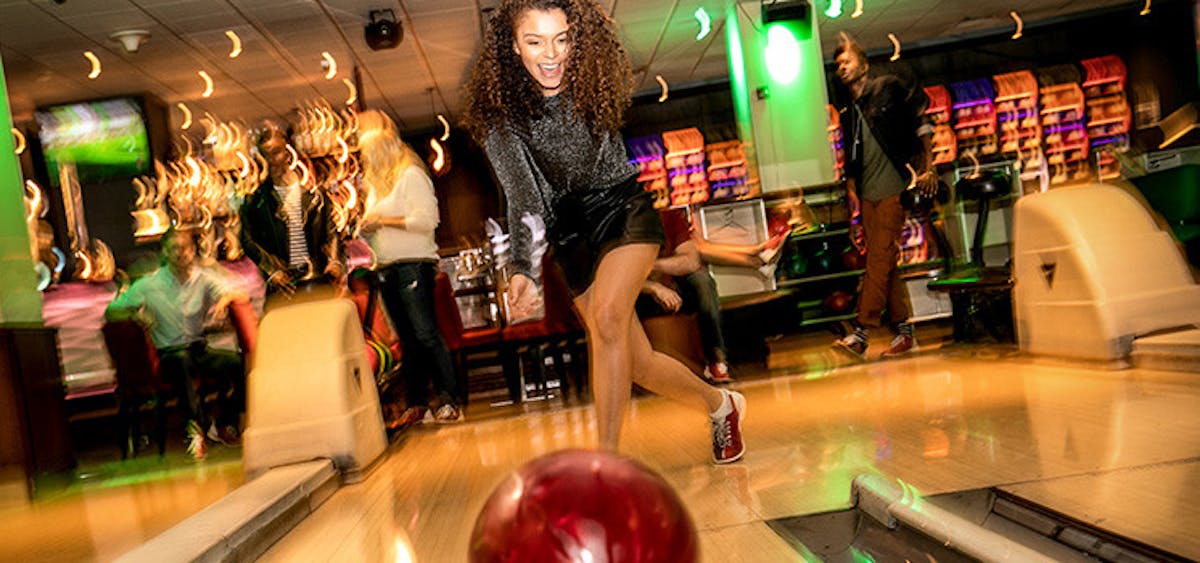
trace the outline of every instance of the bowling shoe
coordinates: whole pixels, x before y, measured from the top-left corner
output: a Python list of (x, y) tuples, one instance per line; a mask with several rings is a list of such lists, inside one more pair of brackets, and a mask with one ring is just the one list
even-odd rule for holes
[(710, 382), (716, 384), (721, 384), (733, 382), (728, 365), (724, 362), (718, 362), (713, 364), (709, 364), (706, 368), (703, 375)]
[(745, 417), (746, 403), (744, 396), (736, 391), (723, 390), (731, 404), (730, 412), (720, 417), (709, 417), (712, 426), (713, 446), (713, 461), (717, 464), (725, 464), (734, 462), (741, 459), (745, 451), (742, 433), (742, 424)]
[(205, 459), (207, 454), (206, 442), (204, 432), (196, 421), (192, 420), (187, 423), (187, 430), (188, 440), (187, 451), (197, 461)]
[(891, 342), (888, 349), (881, 354), (882, 359), (899, 356), (912, 352), (916, 347), (916, 342), (913, 336), (905, 334), (898, 334)]
[(854, 331), (835, 342), (835, 346), (849, 352), (859, 358), (865, 358), (866, 351), (868, 347), (868, 341), (860, 331)]
[(435, 417), (437, 423), (453, 423), (462, 422), (465, 418), (461, 409), (452, 404), (447, 403), (442, 405), (437, 411)]

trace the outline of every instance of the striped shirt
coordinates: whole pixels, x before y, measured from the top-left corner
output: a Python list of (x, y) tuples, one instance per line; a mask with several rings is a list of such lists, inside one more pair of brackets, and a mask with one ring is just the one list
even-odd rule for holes
[(277, 191), (283, 203), (283, 207), (286, 213), (289, 243), (289, 267), (300, 268), (307, 266), (309, 260), (304, 231), (304, 221), (302, 205), (302, 194), (298, 184), (291, 184), (284, 186), (276, 186)]

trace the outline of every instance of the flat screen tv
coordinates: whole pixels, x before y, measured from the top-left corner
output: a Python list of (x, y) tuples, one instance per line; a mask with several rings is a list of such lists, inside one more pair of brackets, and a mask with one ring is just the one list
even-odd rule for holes
[(80, 182), (85, 184), (120, 177), (131, 177), (151, 172), (152, 159), (143, 104), (139, 98), (122, 97), (109, 99), (56, 105), (38, 109), (36, 116), (40, 131), (39, 137), (51, 181), (57, 183), (61, 163), (73, 163)]

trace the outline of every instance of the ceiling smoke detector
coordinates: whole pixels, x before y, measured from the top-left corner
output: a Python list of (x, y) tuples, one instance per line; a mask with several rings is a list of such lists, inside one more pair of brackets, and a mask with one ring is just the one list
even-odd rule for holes
[(132, 54), (138, 52), (140, 46), (148, 40), (150, 36), (150, 31), (138, 29), (136, 30), (123, 30), (112, 33), (109, 37), (112, 40), (120, 43), (125, 51)]

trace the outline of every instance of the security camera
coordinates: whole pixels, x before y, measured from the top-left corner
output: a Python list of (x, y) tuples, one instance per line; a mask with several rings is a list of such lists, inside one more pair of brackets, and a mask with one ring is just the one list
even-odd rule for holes
[(396, 20), (393, 10), (374, 10), (369, 13), (370, 22), (365, 25), (364, 34), (367, 45), (373, 50), (392, 49), (399, 45), (403, 37), (403, 30), (401, 24)]

